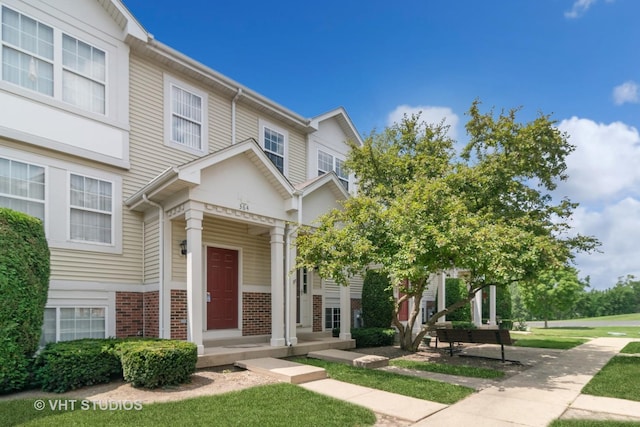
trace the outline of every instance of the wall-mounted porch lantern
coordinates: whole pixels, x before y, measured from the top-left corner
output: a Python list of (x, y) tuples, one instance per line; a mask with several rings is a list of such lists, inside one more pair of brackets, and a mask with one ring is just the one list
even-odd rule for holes
[(187, 255), (187, 240), (183, 240), (180, 243), (180, 247), (182, 257)]

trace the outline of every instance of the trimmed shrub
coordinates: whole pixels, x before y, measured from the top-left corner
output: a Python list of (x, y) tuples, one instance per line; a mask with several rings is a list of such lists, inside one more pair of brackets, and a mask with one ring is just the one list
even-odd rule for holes
[(121, 357), (124, 379), (136, 387), (155, 388), (165, 386), (176, 385), (190, 381), (190, 377), (195, 371), (197, 360), (197, 348), (195, 344), (189, 342), (173, 340), (159, 340), (155, 341), (144, 340), (126, 341), (117, 346), (116, 352)]
[(454, 329), (477, 329), (477, 327), (473, 322), (467, 321), (452, 321), (453, 330)]
[(28, 365), (28, 360), (25, 356), (12, 337), (10, 329), (16, 325), (12, 325), (0, 331), (0, 394), (20, 390), (26, 387), (29, 376)]
[(121, 377), (122, 367), (118, 356), (114, 351), (115, 345), (123, 340), (117, 339), (81, 339), (47, 344), (35, 359), (34, 369), (36, 382), (41, 385), (43, 391), (62, 392), (79, 388), (85, 386), (108, 382), (115, 378)]
[(372, 347), (376, 347), (393, 345), (395, 333), (395, 329), (391, 328), (359, 328), (351, 330), (352, 338), (356, 340), (356, 348)]
[(377, 271), (372, 270), (368, 270), (363, 281), (362, 296), (362, 315), (365, 328), (389, 328), (392, 322), (393, 312), (394, 306), (393, 291), (390, 287), (390, 283), (388, 276)]
[(42, 222), (36, 218), (10, 209), (0, 208), (0, 394), (23, 389), (29, 382), (29, 365), (32, 356), (37, 349), (40, 338), (48, 290), (50, 269), (49, 264), (49, 251)]

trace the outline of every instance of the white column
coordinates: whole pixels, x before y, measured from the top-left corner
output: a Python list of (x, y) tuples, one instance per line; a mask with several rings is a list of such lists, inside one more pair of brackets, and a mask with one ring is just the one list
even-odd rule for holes
[[(437, 310), (438, 312), (444, 310), (446, 307), (446, 296), (445, 281), (446, 277), (445, 273), (440, 273), (438, 279), (438, 288), (437, 293), (438, 305)], [(437, 319), (437, 322), (442, 322), (446, 321), (446, 316), (444, 315)]]
[(172, 268), (172, 248), (179, 244), (179, 240), (172, 238), (171, 225), (171, 221), (167, 218), (165, 213), (165, 220), (163, 226), (163, 242), (160, 244), (164, 245), (162, 262), (164, 266), (164, 271), (160, 278), (160, 282), (159, 286), (162, 287), (162, 292), (159, 292), (159, 298), (161, 294), (163, 299), (158, 302), (162, 305), (162, 309), (159, 314), (162, 313), (161, 328), (162, 329), (159, 333), (161, 338), (171, 338), (171, 290), (169, 284), (171, 282), (170, 278), (173, 277)]
[(288, 258), (286, 273), (287, 277), (289, 294), (288, 301), (288, 333), (289, 343), (292, 345), (296, 345), (298, 341), (296, 334), (297, 329), (296, 316), (296, 304), (297, 284), (296, 279), (297, 277), (296, 270), (292, 268), (295, 266), (295, 261), (297, 252), (295, 244), (290, 243), (296, 241), (296, 233), (291, 233), (289, 240), (289, 252), (287, 255), (287, 260)]
[(481, 290), (476, 293), (472, 302), (472, 306), (473, 310), (472, 315), (472, 319), (473, 323), (477, 326), (482, 326), (482, 292)]
[(489, 324), (494, 326), (497, 325), (496, 316), (496, 286), (491, 284), (490, 289), (490, 311)]
[(271, 346), (283, 346), (286, 344), (284, 334), (284, 232), (284, 225), (281, 223), (271, 228), (270, 232), (271, 238), (270, 242), (271, 254), (271, 341), (270, 339)]
[(340, 331), (339, 338), (342, 340), (347, 340), (351, 339), (351, 335), (350, 331), (351, 327), (351, 307), (350, 290), (350, 286), (340, 286)]
[(203, 212), (198, 210), (188, 209), (185, 214), (186, 221), (187, 241), (187, 283), (188, 339), (197, 345), (198, 349), (198, 354), (204, 354), (203, 337), (203, 331), (204, 327), (203, 318), (203, 298), (204, 294), (203, 281), (202, 228)]

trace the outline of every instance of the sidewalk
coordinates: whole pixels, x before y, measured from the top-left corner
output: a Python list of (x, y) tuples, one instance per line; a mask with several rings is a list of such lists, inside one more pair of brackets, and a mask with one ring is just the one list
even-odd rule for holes
[(327, 379), (307, 383), (300, 385), (311, 390), (366, 407), (378, 413), (405, 420), (415, 426), (447, 426), (470, 425), (477, 427), (527, 426), (542, 427), (564, 415), (565, 418), (616, 419), (640, 421), (640, 402), (581, 395), (580, 391), (601, 368), (631, 340), (620, 338), (598, 338), (572, 349), (555, 353), (551, 356), (544, 358), (531, 368), (503, 381), (490, 384), (475, 384), (485, 388), (450, 406), (380, 391)]
[[(432, 426), (471, 425), (475, 427), (488, 426), (496, 427), (505, 426), (546, 426), (554, 420), (561, 417), (580, 396), (580, 391), (601, 368), (630, 341), (626, 339), (614, 338), (598, 338), (587, 343), (564, 352), (556, 358), (546, 360), (531, 368), (502, 382), (498, 385), (487, 388), (418, 422), (415, 426)], [(622, 401), (616, 399), (624, 410), (640, 416), (637, 402)], [(599, 398), (592, 398), (591, 405), (598, 405)]]

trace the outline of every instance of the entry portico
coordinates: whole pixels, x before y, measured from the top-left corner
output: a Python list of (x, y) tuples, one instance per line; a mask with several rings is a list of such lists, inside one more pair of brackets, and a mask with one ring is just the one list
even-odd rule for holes
[[(144, 186), (125, 202), (130, 209), (144, 213), (145, 223), (157, 225), (145, 231), (145, 239), (157, 239), (159, 250), (159, 305), (158, 309), (160, 336), (168, 338), (174, 337), (176, 328), (186, 327), (186, 338), (198, 345), (199, 353), (203, 354), (203, 344), (206, 339), (269, 334), (271, 346), (297, 345), (295, 317), (299, 308), (296, 304), (296, 274), (292, 274), (296, 252), (293, 243), (298, 225), (310, 225), (317, 217), (349, 196), (333, 172), (295, 187), (282, 175), (255, 141), (250, 139), (202, 157), (183, 165), (170, 168)], [(180, 314), (178, 310), (181, 292), (186, 300), (186, 313)], [(181, 253), (180, 244), (186, 240), (186, 254)], [(304, 310), (318, 310), (310, 304)]]

